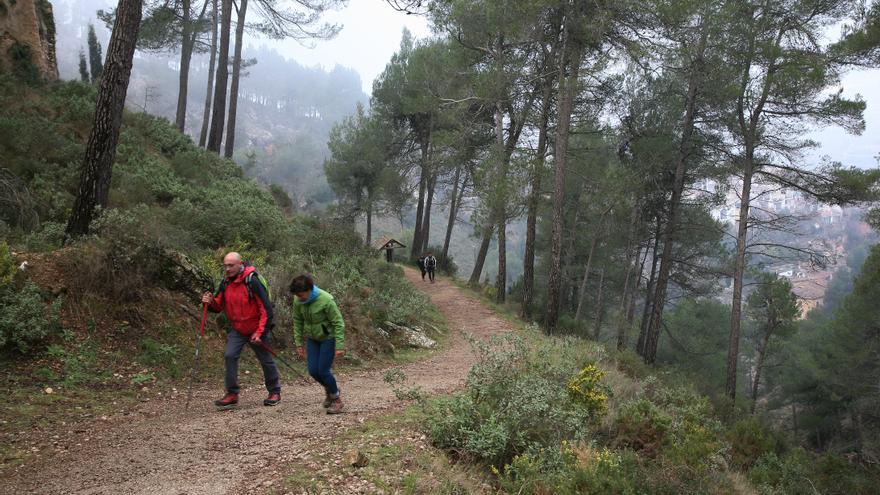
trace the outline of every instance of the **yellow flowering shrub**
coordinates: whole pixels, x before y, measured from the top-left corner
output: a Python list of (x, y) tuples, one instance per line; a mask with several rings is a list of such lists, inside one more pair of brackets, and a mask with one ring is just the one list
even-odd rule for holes
[(575, 402), (581, 405), (590, 412), (592, 417), (599, 417), (607, 411), (607, 404), (611, 390), (601, 382), (605, 373), (594, 364), (588, 364), (576, 375), (569, 380), (567, 387), (569, 394)]

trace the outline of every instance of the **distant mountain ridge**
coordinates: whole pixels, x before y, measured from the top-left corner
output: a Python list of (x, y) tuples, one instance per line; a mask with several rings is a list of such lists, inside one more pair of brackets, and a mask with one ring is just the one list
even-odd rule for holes
[[(255, 47), (253, 42), (246, 39), (243, 60), (255, 59), (257, 63), (245, 69), (240, 85), (235, 160), (245, 168), (248, 174), (264, 182), (277, 183), (289, 193), (298, 209), (320, 210), (335, 199), (324, 178), (323, 162), (328, 153), (326, 143), (333, 124), (354, 112), (358, 103), (366, 104), (368, 96), (363, 93), (360, 75), (352, 69), (338, 66), (328, 71), (320, 67), (305, 67), (265, 45)], [(176, 109), (180, 54), (137, 51), (127, 101), (129, 107), (173, 120)], [(91, 0), (60, 0), (56, 2), (59, 71), (62, 79), (78, 79), (78, 52), (86, 43), (87, 24), (93, 22), (100, 41), (105, 47), (110, 32), (95, 16), (96, 10), (112, 8), (107, 2)], [(197, 143), (201, 127), (208, 73), (208, 54), (195, 54), (192, 61), (189, 82), (186, 131)]]

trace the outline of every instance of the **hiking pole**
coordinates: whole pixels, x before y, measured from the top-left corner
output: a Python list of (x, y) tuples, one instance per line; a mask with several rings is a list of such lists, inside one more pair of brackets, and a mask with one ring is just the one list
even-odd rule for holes
[(310, 382), (301, 371), (296, 368), (287, 361), (283, 359), (278, 355), (276, 351), (262, 341), (259, 341), (259, 345), (268, 352), (280, 362), (296, 373), (300, 379), (306, 382), (310, 383)]
[(185, 409), (188, 409), (191, 399), (194, 380), (196, 374), (200, 353), (200, 349), (205, 326), (208, 309), (208, 303), (203, 303), (203, 309), (197, 341), (194, 360), (191, 372)]

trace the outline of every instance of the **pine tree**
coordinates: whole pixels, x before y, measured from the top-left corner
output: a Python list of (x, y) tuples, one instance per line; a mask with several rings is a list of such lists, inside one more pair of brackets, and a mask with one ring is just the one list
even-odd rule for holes
[(89, 53), (89, 61), (91, 73), (91, 81), (96, 82), (100, 79), (103, 72), (103, 58), (101, 46), (97, 38), (93, 23), (88, 25), (88, 34), (87, 38)]
[(86, 152), (82, 168), (78, 192), (66, 230), (67, 237), (74, 237), (87, 234), (97, 207), (105, 207), (108, 200), (112, 171), (132, 65), (142, 14), (142, 0), (120, 0), (117, 10), (117, 15), (108, 46), (107, 73), (101, 79), (93, 122), (86, 148)]
[(90, 76), (86, 59), (85, 54), (81, 47), (79, 54), (79, 70), (81, 81), (86, 83), (90, 81)]

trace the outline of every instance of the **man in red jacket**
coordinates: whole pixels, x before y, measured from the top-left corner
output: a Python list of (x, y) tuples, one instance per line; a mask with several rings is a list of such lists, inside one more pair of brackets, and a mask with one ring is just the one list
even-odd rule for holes
[(257, 356), (262, 367), (265, 383), (269, 396), (264, 401), (265, 406), (274, 406), (280, 402), (280, 380), (278, 371), (271, 354), (259, 344), (263, 341), (268, 341), (273, 315), (271, 303), (265, 289), (254, 272), (254, 267), (245, 265), (239, 253), (230, 252), (223, 258), (225, 277), (216, 296), (210, 292), (204, 292), (202, 300), (212, 312), (224, 311), (232, 327), (228, 332), (225, 353), (226, 372), (225, 376), (226, 396), (214, 402), (218, 408), (229, 409), (236, 406), (240, 389), (238, 382), (238, 361), (243, 347), (248, 343)]

